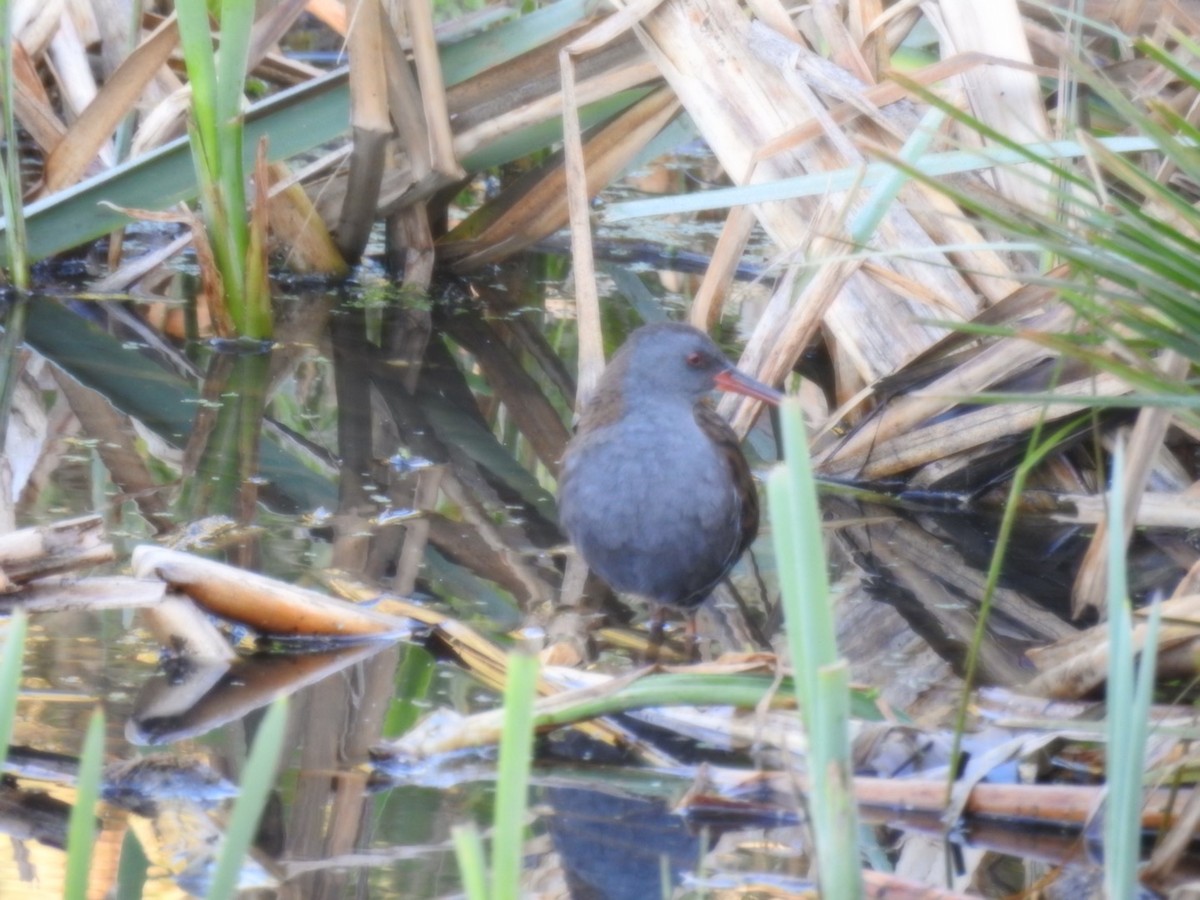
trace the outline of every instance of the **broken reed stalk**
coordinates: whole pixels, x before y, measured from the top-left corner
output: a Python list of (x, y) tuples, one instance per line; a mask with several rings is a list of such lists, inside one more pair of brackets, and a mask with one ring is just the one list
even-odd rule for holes
[(88, 515), (45, 525), (22, 529), (0, 536), (0, 576), (10, 590), (14, 585), (50, 575), (81, 569), (112, 561), (115, 557), (112, 545), (104, 540), (104, 523), (100, 515)]
[(140, 578), (157, 577), (185, 593), (206, 610), (225, 619), (245, 624), (261, 634), (280, 637), (317, 637), (351, 639), (395, 637), (409, 632), (409, 622), (277, 581), (268, 577), (190, 555), (149, 545), (135, 548), (132, 558), (133, 569)]

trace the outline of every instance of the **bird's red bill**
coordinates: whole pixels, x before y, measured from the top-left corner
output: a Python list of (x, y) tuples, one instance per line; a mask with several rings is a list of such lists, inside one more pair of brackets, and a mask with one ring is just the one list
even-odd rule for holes
[(773, 405), (778, 405), (784, 397), (782, 393), (749, 376), (734, 367), (718, 373), (714, 379), (717, 389), (727, 392), (736, 393), (755, 398)]

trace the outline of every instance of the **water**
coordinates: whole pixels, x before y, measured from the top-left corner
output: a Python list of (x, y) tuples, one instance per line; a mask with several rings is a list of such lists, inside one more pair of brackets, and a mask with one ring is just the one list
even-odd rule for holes
[[(453, 617), (506, 647), (513, 631), (612, 672), (637, 666), (639, 655), (609, 637), (642, 631), (644, 612), (600, 593), (571, 611), (560, 607), (562, 540), (555, 524), (553, 472), (568, 435), (574, 331), (555, 298), (564, 292), (562, 264), (533, 254), (482, 285), (446, 284), (431, 297), (379, 300), (379, 280), (341, 293), (299, 284), (283, 302), (279, 346), (272, 352), (220, 352), (206, 345), (157, 343), (119, 308), (38, 303), (31, 312), (29, 343), (58, 369), (34, 360), (24, 375), (28, 421), (44, 418), (11, 458), (30, 477), (14, 513), (22, 526), (99, 511), (118, 555), (108, 572), (125, 574), (131, 549), (145, 542), (168, 543), (285, 581), (328, 591), (341, 573)], [(373, 746), (402, 735), (433, 710), (467, 714), (495, 707), (498, 695), (468, 674), (445, 642), (418, 633), (400, 642), (306, 652), (260, 643), (235, 629), (236, 663), (193, 662), (154, 639), (143, 612), (87, 609), (35, 615), (14, 744), (60, 755), (62, 772), (22, 769), (21, 788), (68, 797), (71, 763), (94, 705), (106, 709), (108, 762), (149, 759), (155, 766), (140, 809), (108, 805), (96, 870), (112, 871), (123, 836), (135, 832), (151, 857), (147, 897), (174, 884), (203, 885), (203, 868), (181, 875), (179, 859), (205, 859), (202, 822), (219, 822), (228, 800), (209, 794), (213, 780), (183, 778), (193, 763), (235, 785), (265, 704), (282, 692), (292, 695), (287, 757), (259, 836), (261, 874), (285, 897), (434, 897), (460, 892), (449, 829), (464, 822), (490, 824), (494, 771), (490, 752), (470, 753), (417, 773), (375, 772), (368, 763)], [(629, 722), (647, 740), (677, 754), (681, 767), (646, 769), (630, 756), (568, 732), (543, 749), (535, 774), (527, 839), (529, 891), (603, 897), (656, 897), (667, 882), (686, 894), (757, 883), (801, 891), (810, 863), (793, 801), (772, 793), (710, 813), (677, 814), (674, 806), (693, 783), (698, 758), (729, 767), (747, 764), (745, 749), (701, 748)], [(994, 520), (829, 500), (843, 651), (889, 709), (944, 723), (957, 700), (963, 656), (973, 631)], [(1038, 536), (1000, 595), (980, 673), (989, 684), (1020, 685), (1033, 674), (1023, 651), (1070, 633), (1052, 599), (1064, 596), (1075, 554), (1068, 528)], [(761, 540), (734, 580), (749, 610), (725, 609), (709, 624), (725, 643), (707, 650), (751, 650), (751, 639), (778, 637), (769, 540)], [(0, 881), (37, 893), (51, 884), (62, 857), (34, 840), (0, 859)], [(893, 843), (901, 832), (877, 826), (877, 857), (913, 865)], [(617, 330), (637, 321), (629, 307), (616, 299), (606, 308)], [(765, 467), (773, 444), (767, 432), (754, 442)], [(589, 629), (603, 614), (614, 632)]]

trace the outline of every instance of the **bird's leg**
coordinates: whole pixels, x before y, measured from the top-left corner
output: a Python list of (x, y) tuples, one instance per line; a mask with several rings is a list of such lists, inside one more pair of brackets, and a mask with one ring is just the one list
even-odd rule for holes
[(649, 638), (644, 662), (648, 665), (657, 664), (660, 651), (665, 639), (664, 627), (666, 615), (666, 607), (656, 605), (650, 619), (649, 632)]
[(667, 610), (665, 606), (656, 606), (650, 618), (650, 633), (657, 643), (662, 643)]
[(697, 628), (696, 613), (693, 609), (686, 614), (685, 635), (685, 647), (691, 663), (701, 662), (699, 638)]

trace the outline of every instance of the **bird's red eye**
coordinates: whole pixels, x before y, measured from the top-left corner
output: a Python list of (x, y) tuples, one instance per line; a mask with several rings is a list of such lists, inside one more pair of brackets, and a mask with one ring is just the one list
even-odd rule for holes
[(705, 358), (704, 354), (698, 351), (693, 351), (686, 356), (685, 360), (688, 366), (695, 368), (699, 368), (705, 364)]

